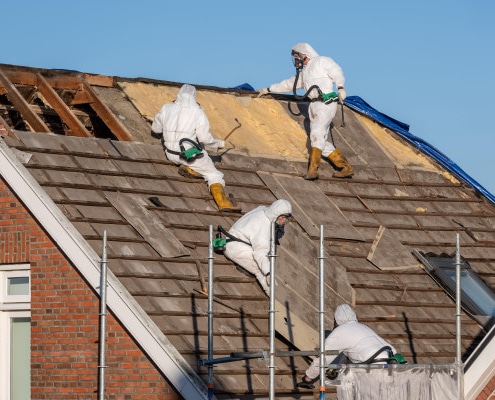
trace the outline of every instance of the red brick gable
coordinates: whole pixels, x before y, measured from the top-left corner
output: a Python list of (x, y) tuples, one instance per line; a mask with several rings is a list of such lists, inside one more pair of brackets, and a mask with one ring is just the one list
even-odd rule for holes
[[(13, 194), (4, 181), (0, 179), (0, 263), (30, 263), (31, 270), (31, 399), (69, 399), (96, 398), (98, 389), (98, 357), (99, 299), (59, 249)], [(113, 316), (108, 312), (107, 319), (106, 369), (105, 373), (106, 399), (161, 400), (173, 400), (182, 398), (159, 372)]]
[(494, 399), (495, 397), (495, 376), (490, 380), (485, 387), (481, 392), (476, 399), (479, 400), (487, 400)]

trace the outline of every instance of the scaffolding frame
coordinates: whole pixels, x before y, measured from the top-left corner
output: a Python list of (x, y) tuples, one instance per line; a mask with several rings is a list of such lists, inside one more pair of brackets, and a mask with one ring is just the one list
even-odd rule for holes
[(275, 357), (300, 356), (320, 356), (320, 390), (320, 400), (325, 400), (326, 385), (338, 386), (340, 381), (330, 381), (326, 379), (326, 369), (333, 369), (341, 371), (345, 369), (386, 369), (390, 371), (399, 368), (404, 370), (422, 368), (429, 371), (440, 368), (445, 368), (455, 371), (458, 400), (464, 400), (464, 389), (463, 366), (461, 355), (461, 317), (460, 248), (459, 234), (456, 234), (456, 358), (453, 364), (390, 364), (327, 364), (325, 355), (338, 355), (339, 351), (325, 351), (325, 319), (324, 262), (325, 258), (323, 225), (320, 225), (319, 264), (319, 350), (287, 351), (276, 351), (275, 346), (275, 263), (276, 256), (275, 231), (274, 221), (271, 225), (270, 251), (268, 255), (270, 259), (270, 294), (269, 325), (269, 351), (241, 352), (232, 352), (229, 357), (213, 359), (213, 266), (214, 262), (213, 249), (213, 226), (209, 225), (208, 270), (208, 359), (200, 359), (197, 367), (208, 366), (208, 399), (214, 399), (213, 374), (213, 366), (216, 364), (241, 361), (255, 358), (269, 360), (269, 400), (275, 400)]

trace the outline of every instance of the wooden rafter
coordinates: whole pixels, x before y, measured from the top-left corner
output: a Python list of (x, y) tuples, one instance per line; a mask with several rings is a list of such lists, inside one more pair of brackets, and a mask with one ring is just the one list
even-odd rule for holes
[(121, 141), (133, 141), (133, 137), (127, 130), (120, 122), (113, 112), (102, 102), (87, 82), (83, 81), (82, 83), (84, 91), (86, 92), (89, 97), (91, 101), (89, 104), (116, 137)]
[(71, 129), (75, 136), (84, 137), (91, 137), (91, 134), (65, 103), (42, 75), (38, 73), (37, 76), (37, 82), (38, 90), (49, 103), (51, 107), (55, 110), (64, 123)]
[[(125, 127), (114, 114), (99, 98), (92, 88), (91, 83), (108, 87), (113, 85), (113, 78), (109, 77), (78, 74), (55, 74), (49, 71), (45, 73), (10, 68), (4, 69), (0, 67), (0, 94), (6, 94), (9, 99), (33, 130), (43, 132), (50, 132), (50, 129), (16, 88), (14, 84), (34, 87), (47, 101), (60, 118), (71, 130), (75, 136), (88, 137), (93, 136), (75, 115), (69, 106), (73, 105), (88, 104), (116, 137), (122, 141), (133, 141), (133, 137)], [(66, 104), (54, 89), (62, 89), (76, 91), (70, 103)]]
[(30, 106), (15, 86), (4, 73), (0, 69), (0, 82), (3, 86), (7, 93), (7, 96), (24, 118), (34, 131), (39, 132), (49, 132), (51, 131), (42, 119), (32, 110)]

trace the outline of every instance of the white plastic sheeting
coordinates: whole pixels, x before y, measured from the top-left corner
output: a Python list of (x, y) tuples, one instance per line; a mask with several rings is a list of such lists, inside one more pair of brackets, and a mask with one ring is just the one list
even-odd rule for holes
[(456, 366), (450, 365), (400, 365), (368, 366), (345, 366), (339, 374), (340, 384), (337, 388), (338, 400), (381, 400), (385, 399), (402, 400), (453, 400), (458, 398)]

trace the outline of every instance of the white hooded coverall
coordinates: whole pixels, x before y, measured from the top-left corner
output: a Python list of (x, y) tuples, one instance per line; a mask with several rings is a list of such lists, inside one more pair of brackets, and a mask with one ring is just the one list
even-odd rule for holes
[[(183, 164), (202, 175), (209, 185), (219, 182), (222, 186), (226, 186), (223, 177), (223, 173), (217, 170), (213, 162), (206, 151), (202, 150), (204, 156), (189, 163), (178, 156), (165, 150), (167, 149), (177, 152), (181, 151), (179, 143), (181, 139), (186, 138), (213, 148), (223, 147), (225, 141), (216, 139), (212, 136), (209, 130), (210, 128), (208, 119), (203, 109), (196, 101), (196, 90), (194, 86), (185, 83), (180, 89), (176, 99), (173, 103), (163, 105), (155, 117), (152, 126), (152, 130), (157, 133), (163, 132), (162, 143), (167, 158), (176, 164)], [(187, 149), (193, 146), (189, 143), (184, 141), (183, 146)]]
[[(382, 347), (386, 346), (390, 346), (395, 355), (396, 349), (383, 339), (369, 327), (358, 322), (356, 315), (352, 309), (348, 304), (338, 305), (335, 311), (335, 320), (338, 325), (325, 339), (325, 350), (336, 350), (342, 352), (353, 363), (361, 363), (367, 360)], [(306, 376), (312, 379), (319, 377), (319, 358), (315, 358), (312, 363), (306, 371)], [(384, 351), (375, 358), (388, 358), (388, 353)], [(326, 364), (330, 363), (335, 356), (326, 356)]]
[[(320, 56), (308, 43), (299, 43), (293, 46), (292, 50), (307, 56), (310, 60), (302, 69), (299, 76), (296, 88), (299, 89), (304, 88), (306, 93), (312, 85), (317, 85), (325, 95), (337, 90), (335, 87), (344, 87), (345, 79), (342, 69), (335, 61), (328, 57)], [(310, 103), (309, 109), (310, 127), (310, 136), (311, 146), (322, 150), (322, 156), (326, 157), (335, 150), (335, 146), (331, 143), (327, 141), (330, 125), (337, 112), (337, 102), (333, 102), (326, 104), (321, 101), (315, 101)], [(296, 77), (295, 75), (290, 78), (274, 84), (269, 87), (270, 92), (292, 92)], [(308, 95), (309, 98), (314, 99), (318, 98), (318, 91), (314, 88)]]
[(270, 263), (269, 259), (271, 228), (271, 223), (277, 220), (280, 215), (292, 213), (292, 208), (290, 202), (283, 199), (278, 199), (269, 206), (260, 206), (252, 210), (237, 220), (228, 232), (233, 236), (252, 245), (250, 245), (237, 241), (228, 241), (223, 252), (225, 256), (255, 276), (264, 290), (266, 294), (269, 294), (269, 282), (266, 277), (270, 272)]

